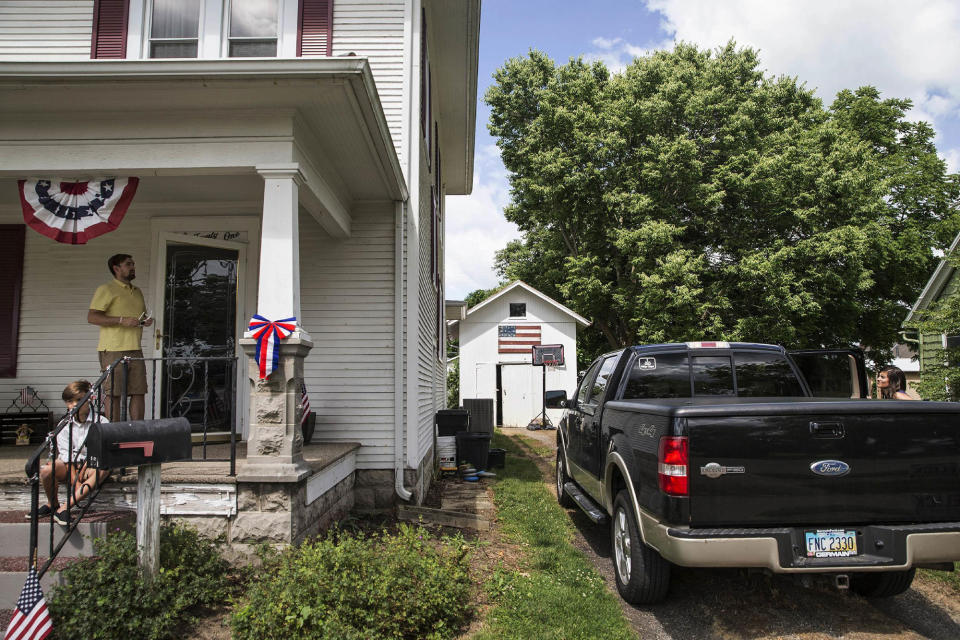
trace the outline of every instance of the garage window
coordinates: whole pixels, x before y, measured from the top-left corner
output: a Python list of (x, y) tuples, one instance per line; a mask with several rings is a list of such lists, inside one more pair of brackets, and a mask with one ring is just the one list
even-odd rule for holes
[(521, 318), (526, 317), (526, 307), (525, 303), (510, 303), (510, 318)]

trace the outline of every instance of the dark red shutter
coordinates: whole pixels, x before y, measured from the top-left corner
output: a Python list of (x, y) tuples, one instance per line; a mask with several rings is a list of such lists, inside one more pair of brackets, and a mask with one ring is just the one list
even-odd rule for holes
[(427, 95), (427, 48), (426, 25), (426, 10), (421, 8), (420, 59), (420, 118), (422, 134), (426, 137), (428, 132), (426, 115)]
[(16, 376), (18, 335), (25, 235), (25, 225), (0, 225), (0, 378), (11, 378)]
[(333, 0), (300, 0), (298, 30), (297, 56), (304, 57), (316, 57), (332, 55)]
[(122, 59), (126, 57), (126, 43), (129, 0), (95, 0), (94, 7), (91, 59)]

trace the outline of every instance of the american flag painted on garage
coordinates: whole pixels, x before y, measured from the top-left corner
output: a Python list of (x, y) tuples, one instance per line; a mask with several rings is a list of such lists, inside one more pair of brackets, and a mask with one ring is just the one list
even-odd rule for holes
[(541, 344), (541, 325), (522, 324), (520, 325), (499, 325), (498, 350), (499, 353), (531, 353), (531, 346)]

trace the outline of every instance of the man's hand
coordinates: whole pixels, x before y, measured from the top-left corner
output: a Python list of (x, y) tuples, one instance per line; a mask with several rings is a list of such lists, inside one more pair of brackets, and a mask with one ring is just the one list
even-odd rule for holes
[(148, 327), (153, 325), (154, 321), (153, 317), (148, 317), (142, 322), (142, 326)]

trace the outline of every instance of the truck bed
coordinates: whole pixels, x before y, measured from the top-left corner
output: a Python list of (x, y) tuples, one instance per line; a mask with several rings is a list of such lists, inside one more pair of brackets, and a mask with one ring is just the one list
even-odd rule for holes
[(652, 426), (643, 437), (630, 437), (637, 460), (657, 456), (650, 446), (661, 435), (686, 435), (689, 439), (689, 496), (686, 509), (678, 510), (688, 521), (674, 523), (694, 527), (854, 526), (871, 523), (889, 524), (960, 521), (960, 406), (954, 403), (796, 398), (701, 398), (609, 402), (605, 408), (608, 425), (623, 425), (625, 432), (638, 424)]

